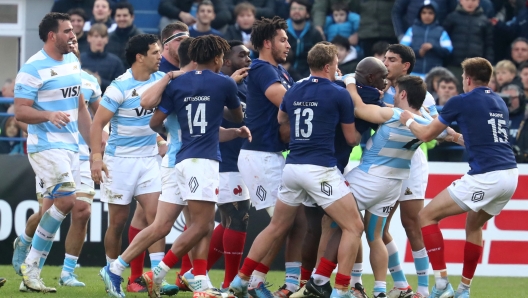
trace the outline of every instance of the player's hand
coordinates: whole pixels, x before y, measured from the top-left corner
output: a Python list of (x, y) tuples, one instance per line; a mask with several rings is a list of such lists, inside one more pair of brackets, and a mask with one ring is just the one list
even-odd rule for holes
[(250, 143), (252, 140), (252, 136), (250, 130), (246, 126), (242, 126), (236, 130), (237, 137), (242, 138), (247, 138)]
[(461, 136), (461, 134), (457, 133), (455, 130), (450, 127), (447, 127), (446, 132), (447, 132), (447, 136), (444, 139), (445, 141), (450, 142), (455, 142), (455, 138), (457, 141)]
[(237, 70), (231, 75), (231, 78), (234, 79), (237, 84), (241, 82), (248, 74), (249, 67), (245, 67)]
[(196, 21), (196, 19), (189, 13), (182, 11), (179, 13), (179, 17), (181, 21), (188, 25), (191, 25), (195, 23)]
[(106, 177), (109, 177), (109, 172), (107, 167), (105, 163), (100, 159), (98, 160), (92, 161), (91, 166), (91, 176), (94, 183), (101, 184), (103, 181), (102, 173), (104, 170)]
[(404, 126), (408, 120), (414, 118), (412, 113), (411, 113), (408, 111), (403, 111), (400, 116), (400, 121)]
[(338, 68), (337, 67), (337, 72), (338, 76), (343, 76), (343, 75), (340, 69)]
[(66, 124), (70, 122), (69, 115), (70, 117), (70, 114), (60, 111), (56, 111), (58, 112), (51, 112), (49, 115), (48, 120), (54, 125), (58, 128), (61, 129), (62, 127), (68, 125)]
[(172, 80), (180, 76), (186, 72), (180, 70), (178, 71), (172, 71), (167, 74), (169, 74), (169, 78)]

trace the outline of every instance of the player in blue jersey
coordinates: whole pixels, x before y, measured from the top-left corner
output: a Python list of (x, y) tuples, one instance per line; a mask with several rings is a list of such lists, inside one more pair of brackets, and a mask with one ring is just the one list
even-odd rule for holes
[[(462, 62), (463, 72), (462, 76), (464, 93), (450, 99), (441, 112), (438, 118), (428, 125), (418, 125), (408, 113), (402, 113), (400, 121), (406, 124), (421, 141), (430, 141), (451, 123), (456, 121), (461, 129), (462, 135), (456, 134), (453, 141), (465, 146), (469, 156), (470, 171), (460, 179), (453, 182), (450, 186), (435, 197), (419, 214), (424, 241), (435, 275), (436, 283), (430, 296), (434, 298), (455, 297), (465, 298), (469, 297), (470, 284), (483, 250), (482, 227), (492, 217), (498, 215), (511, 198), (517, 187), (518, 173), (516, 161), (508, 140), (508, 109), (502, 98), (487, 87), (493, 70), (492, 65), (485, 58), (470, 58)], [(454, 291), (447, 278), (443, 238), (438, 223), (443, 218), (467, 212), (466, 229), (466, 240), (462, 276), (458, 289)]]
[[(396, 90), (395, 101), (395, 108), (382, 107), (364, 104), (356, 91), (355, 84), (347, 82), (347, 88), (351, 93), (355, 106), (356, 116), (369, 122), (381, 124), (377, 131), (367, 143), (367, 149), (363, 155), (360, 165), (345, 175), (350, 184), (351, 189), (358, 203), (360, 210), (365, 210), (365, 228), (369, 245), (371, 249), (371, 255), (377, 255), (371, 261), (375, 278), (374, 297), (386, 297), (386, 285), (385, 280), (388, 258), (387, 249), (382, 241), (381, 234), (387, 217), (398, 198), (403, 180), (409, 177), (412, 157), (421, 142), (415, 138), (409, 130), (395, 121), (403, 110), (408, 110), (415, 114), (418, 120), (426, 124), (432, 119), (421, 107), (426, 93), (425, 85), (421, 79), (417, 77), (404, 76), (395, 81)], [(378, 70), (386, 74), (387, 70), (380, 60), (372, 57), (367, 57), (358, 64), (358, 69), (363, 68), (366, 61), (379, 64)], [(351, 77), (347, 77), (346, 81), (350, 81)]]
[(69, 16), (61, 13), (48, 13), (39, 24), (39, 36), (44, 42), (43, 49), (29, 59), (20, 70), (15, 81), (15, 116), (17, 120), (28, 124), (28, 157), (36, 176), (40, 178), (44, 196), (51, 199), (43, 202), (42, 210), (43, 214), (36, 228), (36, 236), (32, 238), (26, 232), (18, 241), (25, 251), (30, 250), (20, 267), (23, 282), (27, 290), (41, 292), (56, 292), (54, 288), (46, 287), (40, 277), (40, 273), (51, 248), (54, 236), (64, 219), (74, 207), (76, 200), (75, 191), (80, 185), (78, 132), (89, 141), (89, 129), (91, 120), (81, 92), (81, 72), (80, 63), (73, 53), (75, 38)]
[[(337, 66), (337, 50), (334, 45), (319, 43), (308, 52), (308, 62), (311, 73), (310, 77), (297, 83), (285, 94), (278, 117), (279, 123), (290, 125), (290, 152), (287, 158), (275, 211), (270, 224), (257, 237), (238, 275), (229, 288), (239, 297), (247, 297), (248, 279), (261, 260), (266, 257), (271, 246), (282, 243), (293, 224), (300, 205), (310, 197), (339, 223), (344, 232), (340, 250), (348, 252), (339, 256), (340, 265), (338, 274), (349, 277), (355, 255), (360, 241), (363, 226), (355, 202), (342, 175), (336, 166), (334, 143), (336, 126), (341, 125), (345, 137), (349, 145), (354, 145), (357, 138), (352, 110), (352, 103), (347, 91), (333, 83)], [(307, 288), (314, 289), (315, 294), (330, 295), (331, 289), (329, 281), (318, 270), (315, 277), (308, 282)], [(348, 282), (344, 281), (336, 285), (344, 293), (348, 293)], [(262, 281), (258, 287), (264, 287)], [(324, 258), (321, 263), (326, 265)]]
[[(166, 88), (156, 114), (162, 113), (166, 115), (176, 114), (181, 128), (182, 143), (181, 148), (177, 155), (175, 168), (178, 187), (181, 193), (181, 198), (187, 203), (192, 221), (187, 229), (180, 236), (158, 266), (154, 270), (143, 275), (150, 297), (158, 297), (160, 284), (170, 268), (174, 266), (181, 257), (186, 254), (197, 244), (209, 246), (208, 235), (211, 231), (217, 199), (219, 182), (218, 166), (220, 159), (218, 147), (219, 133), (224, 107), (228, 108), (232, 117), (238, 122), (242, 122), (242, 111), (237, 95), (237, 88), (234, 80), (218, 74), (223, 62), (224, 53), (229, 51), (229, 46), (225, 40), (213, 35), (206, 35), (192, 40), (189, 50), (189, 57), (198, 64), (196, 70), (184, 74), (171, 82)], [(193, 255), (194, 289), (203, 292), (204, 296), (217, 295), (208, 287), (206, 275), (207, 248), (204, 255)], [(162, 122), (151, 123), (154, 130), (163, 132)]]

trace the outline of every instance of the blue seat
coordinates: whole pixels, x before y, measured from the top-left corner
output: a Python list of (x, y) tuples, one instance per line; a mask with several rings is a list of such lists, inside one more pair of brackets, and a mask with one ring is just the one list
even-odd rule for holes
[(135, 15), (134, 24), (139, 28), (146, 33), (157, 34), (160, 32), (158, 27), (161, 16), (158, 13), (158, 8), (160, 0), (128, 0), (134, 7), (135, 11)]

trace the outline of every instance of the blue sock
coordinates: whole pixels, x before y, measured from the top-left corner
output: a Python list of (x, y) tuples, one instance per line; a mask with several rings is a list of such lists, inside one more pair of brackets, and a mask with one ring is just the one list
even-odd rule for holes
[(418, 278), (418, 287), (417, 291), (424, 295), (428, 294), (429, 282), (429, 259), (425, 248), (421, 249), (422, 250), (412, 252), (413, 257), (416, 270)]
[(409, 287), (409, 285), (403, 272), (401, 267), (400, 262), (398, 251), (395, 241), (391, 241), (390, 243), (386, 245), (389, 257), (388, 267), (394, 282), (395, 287), (403, 289)]
[(386, 282), (384, 281), (375, 281), (373, 292), (374, 292), (374, 296), (376, 296), (380, 294), (381, 293), (386, 293)]
[(301, 262), (286, 262), (285, 265), (286, 269), (285, 276), (285, 281), (286, 287), (289, 291), (294, 292), (298, 290), (300, 283), (299, 279), (301, 274)]
[(19, 236), (19, 239), (23, 246), (27, 246), (26, 247), (30, 245), (32, 241), (32, 238), (29, 237), (24, 233)]
[(48, 254), (51, 249), (54, 237), (60, 226), (65, 217), (53, 204), (48, 211), (44, 213), (38, 226), (35, 235), (32, 240), (32, 247), (26, 259), (27, 263), (39, 262), (39, 266), (44, 264)]
[(153, 271), (155, 267), (156, 268), (163, 258), (165, 254), (163, 252), (159, 252), (157, 253), (150, 253), (149, 256), (151, 264), (151, 268)]
[(77, 264), (78, 257), (72, 255), (66, 254), (65, 253), (65, 258), (63, 267), (61, 275), (62, 276), (63, 274), (66, 275), (69, 273), (73, 274)]

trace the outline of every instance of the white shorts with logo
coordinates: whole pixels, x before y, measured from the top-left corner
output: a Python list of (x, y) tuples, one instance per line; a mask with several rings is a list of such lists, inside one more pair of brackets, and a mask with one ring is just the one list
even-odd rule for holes
[(218, 201), (219, 185), (219, 162), (215, 160), (196, 158), (189, 158), (177, 163), (175, 167), (178, 185), (182, 197), (184, 201), (192, 200), (207, 201), (217, 203)]
[(420, 147), (415, 152), (411, 160), (410, 175), (408, 179), (403, 180), (401, 191), (398, 201), (402, 201), (415, 200), (419, 199), (424, 200), (428, 181), (428, 176), (429, 172), (428, 163), (424, 153)]
[(326, 208), (336, 201), (350, 193), (346, 180), (336, 167), (326, 167), (314, 165), (300, 164), (287, 164), (284, 169), (282, 179), (282, 183), (279, 189), (279, 200), (288, 205), (293, 206), (298, 206), (308, 200), (312, 201), (319, 206)]
[(37, 187), (36, 189), (37, 195), (40, 191), (44, 197), (51, 197), (57, 185), (64, 188), (74, 190), (81, 184), (80, 179), (79, 154), (70, 150), (60, 149), (51, 149), (35, 153), (29, 153), (28, 156), (29, 161), (36, 175), (36, 180)]
[(240, 173), (238, 172), (223, 172), (219, 174), (219, 187), (218, 204), (230, 203), (248, 200), (250, 198), (248, 189), (245, 184)]
[(89, 194), (94, 193), (94, 183), (91, 177), (90, 163), (89, 160), (80, 160), (80, 178), (81, 182), (79, 186), (77, 188), (76, 192), (81, 193), (85, 193)]
[(374, 176), (363, 171), (356, 167), (345, 175), (346, 180), (349, 182), (349, 188), (356, 200), (360, 211), (368, 210), (371, 213), (380, 217), (387, 217), (398, 199), (401, 190), (402, 180), (397, 179), (385, 178)]
[(161, 166), (161, 183), (162, 191), (160, 196), (159, 201), (167, 202), (168, 203), (186, 206), (187, 204), (183, 199), (181, 195), (180, 189), (178, 185), (178, 181), (176, 173), (176, 168), (171, 166), (171, 168)]
[(238, 159), (238, 167), (244, 181), (249, 191), (251, 201), (256, 210), (259, 210), (274, 206), (278, 195), (278, 189), (281, 181), (285, 160), (281, 152), (268, 152), (249, 150), (241, 150)]
[(106, 177), (103, 173), (103, 182), (101, 185), (101, 201), (111, 204), (122, 205), (129, 205), (134, 197), (144, 194), (161, 192), (161, 180), (160, 169), (155, 156), (138, 158), (119, 157), (104, 155), (104, 162), (107, 166), (110, 177)]
[(472, 210), (476, 212), (483, 210), (487, 213), (494, 216), (498, 215), (512, 197), (517, 187), (518, 179), (518, 168), (500, 170), (474, 175), (465, 174), (462, 178), (455, 181), (447, 188), (452, 199), (463, 209), (467, 211)]

